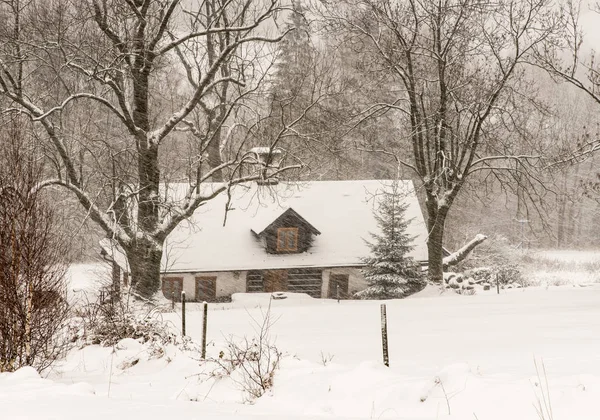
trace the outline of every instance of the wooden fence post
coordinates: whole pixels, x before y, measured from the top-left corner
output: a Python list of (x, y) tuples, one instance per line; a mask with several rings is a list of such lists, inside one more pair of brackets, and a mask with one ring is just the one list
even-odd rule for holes
[(381, 303), (381, 329), (382, 339), (383, 357), (383, 361), (385, 366), (389, 367), (388, 339), (387, 334), (387, 326), (386, 305)]
[(182, 315), (182, 336), (186, 336), (186, 300), (185, 291), (181, 291)]
[(204, 305), (203, 310), (203, 327), (202, 346), (201, 357), (202, 359), (206, 359), (206, 348), (207, 326), (208, 303), (204, 302), (203, 305)]

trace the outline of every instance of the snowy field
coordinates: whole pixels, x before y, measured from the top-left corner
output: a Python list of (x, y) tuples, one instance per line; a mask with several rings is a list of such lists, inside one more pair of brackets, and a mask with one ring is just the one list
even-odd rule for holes
[(600, 252), (588, 251), (564, 250), (545, 250), (527, 253), (524, 258), (527, 267), (524, 274), (529, 284), (534, 285), (546, 286), (587, 284), (594, 283), (600, 283)]
[(584, 263), (600, 263), (600, 252), (596, 251), (589, 251), (567, 250), (545, 250), (534, 253), (536, 255), (540, 256), (548, 260), (551, 260), (563, 262), (583, 264)]
[[(379, 302), (318, 300), (296, 295), (272, 302), (273, 326), (270, 333), (285, 356), (274, 378), (274, 388), (253, 404), (243, 403), (244, 395), (231, 377), (216, 379), (209, 376), (212, 369), (196, 360), (200, 355), (171, 346), (161, 358), (150, 354), (150, 349), (132, 340), (124, 340), (114, 348), (90, 346), (70, 352), (70, 356), (43, 379), (34, 371), (26, 368), (13, 374), (0, 374), (0, 419), (140, 419), (151, 420), (169, 418), (194, 419), (462, 419), (496, 420), (519, 419), (600, 419), (600, 284), (585, 287), (561, 286), (483, 292), (473, 296), (460, 296), (428, 289), (413, 298), (387, 302), (390, 368), (382, 366)], [(209, 305), (208, 334), (208, 356), (217, 358), (228, 337), (255, 336), (252, 318), (259, 320), (268, 305), (268, 295), (236, 295), (233, 303)], [(199, 304), (188, 304), (187, 333), (198, 342), (202, 339), (202, 320)], [(79, 266), (73, 275), (78, 289), (85, 289), (87, 268)], [(181, 322), (179, 305), (176, 312), (161, 315), (178, 330)], [(535, 411), (541, 402), (543, 414)]]

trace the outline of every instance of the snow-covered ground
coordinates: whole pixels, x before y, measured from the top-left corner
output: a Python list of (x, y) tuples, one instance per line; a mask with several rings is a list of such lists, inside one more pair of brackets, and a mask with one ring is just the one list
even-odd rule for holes
[(540, 251), (529, 252), (525, 257), (527, 262), (524, 275), (529, 284), (545, 286), (550, 285), (572, 285), (596, 283), (600, 283), (600, 252), (594, 251), (558, 250), (544, 250)]
[(542, 251), (534, 252), (534, 256), (535, 255), (545, 258), (545, 259), (569, 263), (574, 262), (581, 264), (582, 263), (600, 263), (600, 251), (591, 251), (569, 250), (544, 250)]
[(68, 281), (67, 295), (68, 299), (71, 304), (82, 304), (88, 302), (93, 302), (97, 299), (98, 292), (102, 287), (107, 285), (111, 278), (109, 263), (98, 263), (96, 264), (74, 264), (70, 266), (66, 276)]
[[(0, 419), (91, 419), (122, 418), (152, 420), (168, 418), (197, 419), (387, 419), (478, 419), (482, 420), (531, 419), (598, 419), (600, 394), (600, 284), (586, 287), (561, 286), (506, 290), (497, 295), (494, 290), (472, 296), (460, 296), (428, 289), (413, 298), (387, 302), (390, 369), (381, 364), (380, 302), (319, 300), (296, 295), (272, 302), (273, 326), (270, 333), (285, 356), (274, 380), (274, 388), (253, 404), (243, 404), (244, 395), (231, 378), (213, 379), (209, 375), (212, 368), (196, 360), (200, 355), (171, 346), (159, 358), (150, 349), (128, 338), (114, 348), (90, 346), (74, 351), (44, 379), (28, 368), (12, 374), (0, 374)], [(237, 295), (231, 304), (210, 304), (208, 324), (208, 356), (217, 357), (229, 337), (255, 336), (253, 318), (259, 321), (268, 303), (268, 295)], [(201, 305), (188, 303), (187, 334), (200, 342), (202, 331)], [(176, 312), (161, 315), (178, 330), (181, 322), (179, 305)], [(535, 407), (549, 399), (552, 413), (538, 414)], [(76, 277), (88, 271), (81, 266)]]

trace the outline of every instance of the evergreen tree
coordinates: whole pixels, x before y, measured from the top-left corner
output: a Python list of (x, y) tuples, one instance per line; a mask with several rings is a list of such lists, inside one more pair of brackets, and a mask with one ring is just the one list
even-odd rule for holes
[(308, 22), (305, 17), (305, 9), (299, 1), (295, 0), (292, 5), (293, 10), (285, 25), (285, 30), (289, 31), (278, 46), (278, 53), (275, 76), (272, 90), (272, 94), (275, 100), (284, 101), (293, 97), (299, 96), (302, 89), (308, 90), (310, 87), (310, 76), (314, 73), (313, 69), (315, 62), (316, 50), (311, 41), (310, 30)]
[(363, 259), (366, 265), (362, 272), (369, 285), (367, 289), (357, 293), (358, 297), (364, 299), (379, 299), (402, 298), (422, 289), (425, 284), (419, 265), (412, 258), (406, 255), (414, 248), (412, 244), (414, 237), (410, 236), (406, 231), (410, 221), (405, 218), (407, 204), (402, 202), (401, 192), (398, 183), (394, 182), (389, 190), (384, 192), (378, 209), (373, 213), (382, 234), (371, 233), (374, 242), (367, 242), (371, 250), (372, 256)]
[[(313, 179), (344, 179), (361, 178), (366, 175), (357, 175), (357, 169), (365, 159), (358, 158), (358, 152), (351, 147), (351, 138), (347, 124), (352, 116), (358, 112), (357, 97), (350, 92), (355, 89), (349, 81), (348, 65), (340, 60), (338, 47), (330, 47), (325, 39), (312, 39), (316, 29), (307, 18), (307, 11), (302, 1), (294, 0), (291, 2), (292, 10), (287, 18), (284, 29), (291, 30), (278, 45), (277, 62), (271, 84), (271, 90), (269, 96), (272, 118), (269, 126), (264, 127), (268, 132), (262, 134), (262, 139), (269, 139), (281, 130), (281, 124), (289, 124), (303, 114), (302, 122), (295, 124), (293, 128), (295, 135), (287, 135), (277, 144), (289, 155), (303, 162), (310, 169), (305, 175)], [(374, 175), (368, 173), (369, 179)]]

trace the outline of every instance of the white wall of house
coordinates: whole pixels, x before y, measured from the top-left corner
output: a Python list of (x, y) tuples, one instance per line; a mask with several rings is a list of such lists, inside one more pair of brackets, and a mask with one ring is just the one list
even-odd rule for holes
[(246, 292), (246, 279), (247, 271), (234, 271), (232, 272), (223, 272), (215, 273), (217, 276), (217, 289), (216, 291), (217, 297), (229, 296), (234, 293), (242, 293)]
[(183, 279), (183, 291), (185, 291), (186, 295), (186, 300), (195, 300), (195, 277), (192, 273), (186, 273), (182, 275)]
[(183, 290), (186, 294), (186, 299), (191, 301), (195, 300), (196, 293), (195, 280), (196, 276), (216, 277), (216, 297), (220, 297), (229, 296), (234, 293), (246, 292), (246, 277), (247, 271), (233, 271), (231, 272), (214, 272), (192, 273), (180, 273), (165, 275), (162, 277), (183, 277)]
[(324, 269), (322, 273), (322, 283), (321, 298), (326, 298), (328, 297), (329, 279), (330, 270), (328, 269)]
[(321, 298), (328, 298), (329, 278), (330, 274), (348, 274), (349, 278), (349, 282), (348, 291), (350, 295), (361, 290), (365, 289), (368, 285), (361, 272), (359, 268), (349, 267), (342, 267), (338, 268), (332, 268), (324, 269), (322, 276), (323, 281), (322, 284), (322, 289)]
[[(191, 301), (195, 299), (195, 280), (196, 276), (203, 276), (216, 277), (216, 297), (222, 297), (229, 296), (235, 293), (242, 293), (246, 292), (246, 279), (247, 271), (232, 271), (228, 272), (183, 273), (166, 275), (165, 277), (183, 277), (183, 290), (185, 291), (187, 299)], [(348, 290), (350, 295), (367, 287), (367, 283), (359, 268), (347, 267), (342, 267), (338, 268), (327, 268), (322, 270), (322, 281), (321, 298), (327, 298), (329, 286), (329, 278), (330, 274), (347, 274), (349, 278), (349, 285)]]

